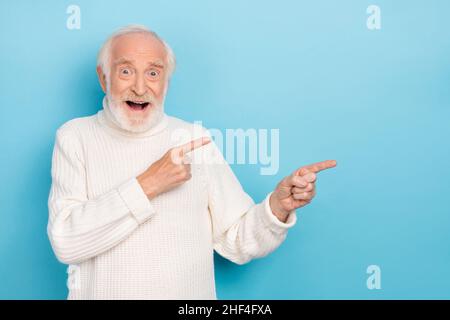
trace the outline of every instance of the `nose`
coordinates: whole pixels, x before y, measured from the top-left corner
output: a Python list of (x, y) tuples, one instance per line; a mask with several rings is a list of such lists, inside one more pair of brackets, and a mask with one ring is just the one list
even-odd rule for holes
[(136, 95), (140, 96), (144, 95), (147, 91), (147, 89), (143, 75), (137, 74), (136, 76), (134, 85), (132, 89), (135, 93)]

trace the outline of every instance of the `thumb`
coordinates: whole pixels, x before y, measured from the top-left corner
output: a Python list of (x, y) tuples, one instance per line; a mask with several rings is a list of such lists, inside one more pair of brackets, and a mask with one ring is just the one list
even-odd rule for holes
[(303, 167), (296, 171), (294, 175), (299, 176), (303, 176), (309, 173), (310, 171), (306, 168)]

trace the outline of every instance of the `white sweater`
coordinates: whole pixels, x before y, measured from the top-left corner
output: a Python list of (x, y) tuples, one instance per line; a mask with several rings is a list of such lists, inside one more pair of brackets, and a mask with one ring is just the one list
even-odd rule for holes
[[(262, 203), (256, 204), (244, 190), (213, 142), (193, 151), (218, 155), (222, 162), (217, 164), (204, 163), (192, 164), (192, 178), (182, 185), (149, 200), (135, 178), (162, 156), (168, 149), (196, 137), (195, 132), (200, 128), (203, 135), (208, 133), (206, 129), (165, 114), (162, 121), (154, 128), (142, 134), (129, 133), (116, 126), (105, 106), (97, 114), (68, 121), (57, 130), (52, 162), (52, 184), (48, 201), (49, 211), (48, 235), (55, 254), (60, 261), (69, 265), (68, 272), (69, 299), (217, 299), (215, 288), (213, 256), (214, 250), (224, 257), (238, 264), (243, 264), (254, 258), (265, 256), (277, 248), (286, 237), (288, 228), (292, 227), (297, 219), (295, 211), (291, 212), (286, 223), (279, 221), (272, 213), (269, 204), (270, 192)], [(195, 135), (175, 141), (173, 131), (180, 128), (188, 130)]]

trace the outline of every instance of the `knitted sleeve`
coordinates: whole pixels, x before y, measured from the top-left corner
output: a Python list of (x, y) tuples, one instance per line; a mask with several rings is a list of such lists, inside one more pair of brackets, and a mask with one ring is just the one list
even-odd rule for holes
[(155, 212), (154, 208), (135, 178), (131, 178), (115, 188), (93, 199), (87, 198), (86, 174), (81, 144), (77, 136), (60, 128), (57, 132), (55, 144), (53, 151), (51, 172), (52, 183), (48, 200), (49, 216), (47, 230), (52, 247), (58, 259), (62, 262), (68, 264), (75, 264), (99, 255), (118, 244), (137, 228), (141, 224), (150, 218)]
[(216, 146), (213, 142), (208, 145), (210, 155), (207, 165), (209, 207), (213, 228), (214, 249), (222, 256), (238, 264), (244, 264), (255, 258), (266, 256), (277, 248), (286, 238), (288, 229), (294, 225), (297, 219), (295, 209), (290, 213), (285, 223), (281, 222), (273, 213), (269, 204), (270, 192), (261, 203), (255, 204), (253, 200), (243, 189), (240, 183)]

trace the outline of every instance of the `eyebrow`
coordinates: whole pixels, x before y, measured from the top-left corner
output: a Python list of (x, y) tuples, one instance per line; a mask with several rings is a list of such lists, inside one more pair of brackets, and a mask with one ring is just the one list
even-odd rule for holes
[[(134, 62), (135, 61), (124, 57), (121, 57), (114, 61), (114, 65), (125, 64), (133, 64)], [(152, 61), (148, 62), (147, 66), (152, 66), (157, 68), (164, 69), (164, 65), (161, 60), (155, 60), (157, 61)]]

